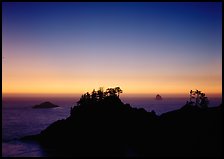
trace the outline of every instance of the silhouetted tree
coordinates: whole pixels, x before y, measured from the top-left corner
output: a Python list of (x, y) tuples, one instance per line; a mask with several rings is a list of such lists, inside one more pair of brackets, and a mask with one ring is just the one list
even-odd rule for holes
[(209, 101), (207, 97), (206, 97), (204, 93), (201, 93), (200, 100), (200, 105), (203, 109), (204, 108), (208, 107)]
[(115, 90), (118, 95), (119, 98), (119, 94), (123, 92), (120, 88), (121, 87), (115, 87)]
[(108, 88), (106, 91), (108, 96), (115, 96), (116, 95), (116, 91), (115, 88)]
[[(192, 105), (199, 106), (203, 108), (204, 108), (208, 107), (209, 101), (207, 97), (206, 98), (205, 93), (203, 93), (200, 91), (196, 89), (197, 90), (193, 91), (191, 89), (190, 94), (190, 102), (187, 102), (188, 105)], [(195, 103), (194, 101), (195, 98)]]
[(100, 87), (96, 92), (94, 88), (91, 94), (88, 92), (82, 95), (80, 99), (77, 103), (78, 106), (83, 105), (89, 105), (93, 104), (93, 105), (100, 101), (105, 100), (103, 99), (109, 96), (117, 96), (119, 99), (119, 94), (123, 92), (120, 88), (121, 87), (110, 88), (106, 89), (105, 93), (103, 90), (103, 87)]
[(193, 95), (193, 91), (191, 89), (190, 94), (190, 102), (192, 102)]
[(92, 102), (95, 103), (97, 102), (97, 93), (94, 88), (91, 95)]
[(88, 100), (90, 100), (90, 95), (88, 91), (86, 94), (87, 101)]
[(80, 105), (84, 105), (85, 101), (85, 96), (83, 94), (80, 99), (77, 103), (78, 107)]
[(100, 102), (104, 97), (103, 87), (100, 87), (98, 91), (97, 90), (97, 95)]

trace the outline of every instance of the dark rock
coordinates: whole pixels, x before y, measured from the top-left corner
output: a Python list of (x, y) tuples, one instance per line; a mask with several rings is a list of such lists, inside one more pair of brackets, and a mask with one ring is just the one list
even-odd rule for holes
[(38, 105), (33, 106), (32, 108), (49, 108), (60, 107), (57, 105), (53, 104), (49, 102), (44, 102)]
[(162, 100), (162, 98), (158, 93), (156, 96), (156, 100)]
[(172, 157), (176, 156), (199, 157), (220, 157), (222, 154), (222, 117), (221, 106), (212, 108), (204, 109), (196, 107), (185, 106), (181, 109), (163, 114), (161, 116), (157, 116), (154, 111), (148, 112), (143, 109), (132, 108), (129, 104), (123, 104), (118, 97), (108, 97), (96, 104), (79, 106), (75, 106), (71, 110), (71, 114), (67, 119), (59, 120), (53, 123), (40, 133), (40, 134), (23, 138), (23, 140), (38, 140), (44, 149), (50, 149), (55, 151), (48, 152), (48, 156), (138, 156), (159, 157), (168, 156)]

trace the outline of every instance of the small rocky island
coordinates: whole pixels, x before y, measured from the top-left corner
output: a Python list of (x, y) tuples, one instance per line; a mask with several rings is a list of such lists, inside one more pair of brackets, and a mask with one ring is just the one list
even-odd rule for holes
[(162, 98), (158, 93), (156, 96), (156, 100), (162, 100)]
[(51, 108), (60, 107), (57, 105), (53, 104), (50, 102), (44, 102), (38, 105), (33, 106), (32, 108)]

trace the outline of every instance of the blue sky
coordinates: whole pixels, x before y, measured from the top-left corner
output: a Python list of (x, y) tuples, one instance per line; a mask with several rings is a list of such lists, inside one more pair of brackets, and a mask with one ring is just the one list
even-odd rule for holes
[[(143, 3), (69, 3), (28, 3), (2, 2), (3, 55), (8, 61), (3, 63), (3, 76), (4, 92), (20, 92), (22, 88), (23, 84), (17, 81), (31, 80), (35, 81), (36, 76), (47, 75), (48, 80), (40, 82), (36, 81), (37, 86), (45, 85), (54, 78), (61, 79), (53, 84), (64, 85), (59, 88), (54, 85), (50, 86), (47, 92), (57, 91), (66, 92), (73, 81), (81, 87), (74, 86), (69, 92), (78, 92), (98, 87), (98, 85), (111, 86), (118, 85), (124, 88), (130, 93), (137, 92), (152, 93), (160, 91), (166, 93), (175, 86), (174, 92), (178, 93), (187, 91), (196, 87), (211, 93), (221, 93), (222, 35), (222, 2), (202, 2), (198, 3), (192, 2), (187, 2), (175, 3), (177, 2)], [(35, 92), (30, 89), (24, 89), (26, 93)], [(17, 88), (17, 83), (22, 86)], [(30, 82), (31, 87), (35, 84)], [(33, 64), (29, 60), (34, 60)], [(41, 89), (36, 92), (41, 93)], [(42, 88), (44, 93), (47, 91)], [(36, 71), (35, 75), (32, 70)]]

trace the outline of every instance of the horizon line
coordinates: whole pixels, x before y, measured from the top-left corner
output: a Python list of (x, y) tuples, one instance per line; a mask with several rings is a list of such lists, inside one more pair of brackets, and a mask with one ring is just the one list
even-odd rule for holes
[[(2, 97), (75, 97), (80, 96), (84, 93), (2, 93)], [(159, 94), (164, 97), (174, 97), (172, 96), (181, 97), (188, 97), (189, 93), (127, 93), (123, 94), (123, 93), (119, 95), (122, 97), (141, 97), (153, 97)], [(222, 97), (222, 93), (205, 93), (207, 97)]]

